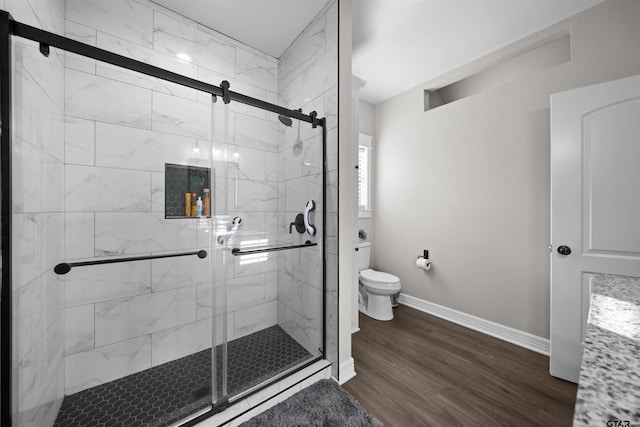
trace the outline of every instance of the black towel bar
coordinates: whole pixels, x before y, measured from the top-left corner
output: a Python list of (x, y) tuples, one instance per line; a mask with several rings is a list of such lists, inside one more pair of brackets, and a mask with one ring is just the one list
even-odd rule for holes
[(207, 257), (207, 253), (204, 249), (203, 250), (195, 251), (180, 253), (145, 256), (97, 260), (69, 263), (60, 263), (54, 267), (54, 272), (61, 275), (69, 272), (74, 267), (95, 265), (116, 263), (154, 259), (175, 257), (195, 255), (202, 259)]
[(248, 250), (242, 250), (239, 248), (233, 248), (231, 252), (233, 256), (238, 256), (243, 255), (260, 253), (267, 252), (279, 251), (298, 248), (317, 246), (317, 243), (313, 243), (307, 240), (304, 244), (285, 246), (264, 248), (260, 249)]

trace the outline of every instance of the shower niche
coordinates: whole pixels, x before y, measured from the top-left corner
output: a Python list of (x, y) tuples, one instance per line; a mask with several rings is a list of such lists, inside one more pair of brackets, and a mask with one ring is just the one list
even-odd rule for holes
[[(211, 175), (211, 168), (185, 165), (165, 163), (165, 219), (202, 218), (211, 217), (212, 208)], [(198, 197), (202, 202), (201, 209), (198, 209)]]

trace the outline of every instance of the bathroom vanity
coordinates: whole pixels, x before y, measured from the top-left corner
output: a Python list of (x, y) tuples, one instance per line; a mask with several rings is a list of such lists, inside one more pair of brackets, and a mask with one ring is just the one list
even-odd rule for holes
[(592, 288), (589, 318), (586, 333), (574, 417), (574, 426), (627, 426), (640, 425), (640, 278), (602, 274), (597, 276)]

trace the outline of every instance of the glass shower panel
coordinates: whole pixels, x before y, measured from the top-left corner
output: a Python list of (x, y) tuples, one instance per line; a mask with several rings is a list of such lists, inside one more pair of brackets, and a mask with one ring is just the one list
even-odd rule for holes
[(228, 399), (227, 351), (228, 327), (226, 314), (227, 310), (227, 281), (232, 271), (229, 267), (229, 259), (230, 255), (227, 250), (229, 240), (242, 224), (238, 222), (234, 223), (228, 214), (226, 181), (230, 160), (229, 142), (233, 131), (229, 121), (230, 115), (228, 105), (219, 100), (214, 100), (212, 106), (214, 127), (212, 131), (214, 138), (211, 150), (211, 156), (213, 164), (213, 182), (214, 196), (212, 200), (213, 227), (212, 246), (214, 250), (216, 269), (215, 274), (212, 279), (213, 285), (211, 299), (213, 325), (212, 332), (212, 340), (215, 344), (212, 348), (212, 371), (217, 373), (211, 378), (212, 382), (211, 388), (216, 391), (212, 397), (212, 405), (225, 405)]
[[(278, 165), (280, 175), (278, 192), (279, 218), (278, 228), (279, 240), (285, 244), (307, 246), (280, 252), (278, 263), (278, 325), (297, 342), (298, 346), (304, 349), (297, 359), (290, 355), (290, 366), (295, 366), (324, 355), (324, 292), (325, 286), (324, 263), (325, 243), (324, 214), (324, 158), (323, 129), (319, 127), (314, 128), (310, 123), (294, 120), (292, 127), (285, 127), (280, 142), (278, 157)], [(298, 227), (301, 213), (305, 228)]]
[(64, 261), (64, 228), (65, 224), (64, 201), (65, 151), (64, 140), (64, 65), (59, 51), (53, 50), (49, 59), (43, 57), (36, 46), (23, 41), (12, 41), (13, 86), (12, 127), (12, 239), (11, 243), (12, 263), (11, 289), (13, 310), (12, 317), (12, 418), (20, 425), (51, 425), (64, 396), (64, 356), (65, 350), (64, 281), (53, 272), (54, 265)]
[(224, 250), (226, 258), (226, 317), (228, 340), (228, 393), (231, 401), (320, 357), (323, 351), (323, 181), (322, 130), (305, 122), (281, 120), (275, 114), (238, 104), (229, 106), (229, 122), (234, 124), (230, 142), (224, 148), (226, 163), (224, 178), (226, 213), (223, 232), (228, 232)]
[[(59, 411), (37, 425), (90, 425), (100, 418), (154, 421), (158, 425), (168, 425), (209, 407), (212, 401), (212, 339), (219, 343), (226, 337), (214, 333), (213, 285), (215, 276), (213, 243), (213, 216), (187, 204), (187, 198), (205, 203), (216, 199), (211, 157), (213, 120), (211, 95), (93, 60), (67, 54), (65, 69), (65, 53), (54, 50), (48, 59), (41, 55), (36, 45), (16, 47), (14, 105), (16, 118), (14, 191), (16, 202), (14, 225), (16, 288), (15, 293), (18, 320), (13, 335), (21, 355), (16, 368), (20, 411), (32, 420), (43, 411)], [(50, 74), (60, 72), (57, 84), (42, 81)], [(49, 402), (47, 407), (37, 408), (38, 402)]]

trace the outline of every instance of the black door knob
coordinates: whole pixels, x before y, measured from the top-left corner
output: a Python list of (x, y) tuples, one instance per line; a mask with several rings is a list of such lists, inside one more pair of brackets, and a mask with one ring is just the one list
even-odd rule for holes
[(571, 250), (570, 247), (563, 245), (562, 245), (557, 248), (557, 252), (562, 255), (567, 255), (571, 254)]

